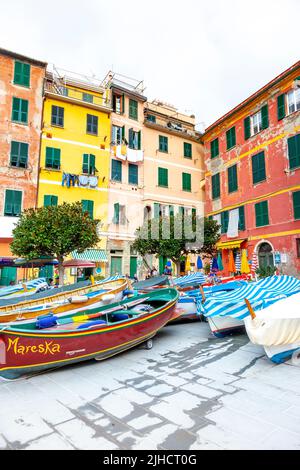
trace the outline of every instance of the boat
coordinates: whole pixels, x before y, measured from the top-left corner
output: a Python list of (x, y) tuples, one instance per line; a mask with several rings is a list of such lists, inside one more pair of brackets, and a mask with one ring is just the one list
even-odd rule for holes
[(4, 287), (0, 289), (0, 300), (10, 299), (14, 299), (16, 297), (23, 296), (21, 297), (27, 296), (49, 289), (48, 283), (45, 278), (39, 278), (32, 280), (23, 282), (12, 286)]
[(84, 287), (53, 294), (44, 298), (39, 298), (31, 300), (14, 303), (0, 307), (0, 323), (15, 321), (20, 321), (26, 319), (32, 319), (42, 314), (46, 314), (51, 312), (57, 314), (62, 314), (68, 312), (74, 313), (89, 308), (98, 307), (105, 304), (122, 300), (124, 291), (128, 288), (128, 283), (126, 278), (118, 278), (112, 280), (110, 278), (100, 283), (96, 283), (93, 285), (88, 285)]
[(294, 362), (299, 366), (300, 348), (300, 293), (296, 293), (273, 304), (259, 311), (254, 312), (253, 307), (247, 298), (246, 301), (250, 314), (244, 321), (247, 333), (252, 343), (260, 345), (264, 347), (267, 356), (275, 363), (281, 363), (292, 357)]
[(129, 298), (120, 302), (98, 308), (67, 315), (62, 318), (52, 315), (41, 316), (30, 322), (0, 325), (0, 376), (6, 379), (15, 379), (22, 375), (35, 373), (91, 359), (102, 360), (145, 342), (150, 349), (151, 345), (151, 340), (160, 329), (176, 315), (174, 308), (179, 294), (175, 288), (165, 288), (160, 290), (141, 295), (133, 300)]
[(184, 292), (180, 292), (180, 293), (176, 306), (175, 305), (176, 318), (172, 319), (171, 322), (183, 320), (193, 320), (200, 319), (200, 316), (198, 312), (196, 299), (195, 298), (183, 293)]

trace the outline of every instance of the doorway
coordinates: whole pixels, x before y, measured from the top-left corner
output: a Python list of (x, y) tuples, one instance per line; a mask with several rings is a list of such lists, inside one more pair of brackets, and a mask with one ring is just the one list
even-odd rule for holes
[(111, 268), (110, 273), (112, 276), (117, 274), (121, 275), (122, 273), (122, 257), (116, 256), (111, 256)]
[(259, 268), (265, 268), (269, 266), (274, 268), (274, 258), (273, 254), (272, 247), (269, 243), (265, 242), (258, 246), (258, 254)]

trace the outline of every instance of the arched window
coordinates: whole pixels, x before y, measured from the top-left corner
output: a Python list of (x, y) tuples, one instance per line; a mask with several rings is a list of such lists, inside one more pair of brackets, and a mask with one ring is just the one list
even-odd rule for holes
[(265, 242), (258, 247), (258, 253), (259, 267), (261, 268), (269, 266), (274, 266), (274, 259), (271, 245), (269, 243)]

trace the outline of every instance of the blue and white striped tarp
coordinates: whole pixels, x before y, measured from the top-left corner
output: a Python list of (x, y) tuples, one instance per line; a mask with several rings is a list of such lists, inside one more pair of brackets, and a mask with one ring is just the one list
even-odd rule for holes
[(5, 298), (6, 296), (10, 296), (14, 294), (20, 294), (25, 293), (25, 291), (24, 284), (28, 290), (34, 289), (38, 289), (40, 287), (47, 287), (47, 283), (45, 278), (43, 277), (44, 278), (40, 278), (28, 281), (11, 286), (5, 287), (0, 289), (0, 296), (1, 298)]
[(99, 281), (94, 282), (97, 284), (101, 284), (105, 282), (115, 281), (116, 280), (125, 278), (125, 276), (119, 275), (114, 275), (116, 276), (111, 276)]
[(174, 284), (181, 287), (186, 286), (193, 285), (202, 284), (206, 282), (206, 278), (203, 273), (197, 272), (198, 273), (193, 273), (189, 275), (184, 276), (173, 279)]
[(284, 275), (278, 276), (273, 276), (262, 279), (257, 282), (257, 286), (258, 285), (262, 288), (273, 291), (283, 293), (288, 296), (298, 292), (300, 292), (300, 280), (292, 276)]

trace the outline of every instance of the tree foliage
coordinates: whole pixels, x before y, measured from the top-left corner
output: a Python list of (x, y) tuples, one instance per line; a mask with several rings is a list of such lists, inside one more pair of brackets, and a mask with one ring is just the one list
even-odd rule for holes
[(32, 259), (44, 256), (52, 257), (57, 259), (59, 263), (60, 275), (60, 283), (62, 283), (63, 270), (61, 265), (65, 257), (75, 250), (81, 252), (96, 245), (100, 240), (97, 233), (97, 227), (100, 221), (91, 219), (87, 212), (83, 212), (81, 203), (64, 203), (62, 205), (54, 206), (50, 206), (26, 210), (21, 214), (16, 227), (13, 231), (13, 235), (14, 239), (10, 246), (13, 253), (18, 256), (28, 259)]

